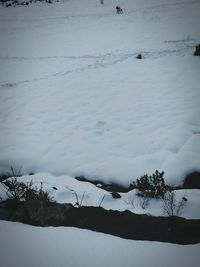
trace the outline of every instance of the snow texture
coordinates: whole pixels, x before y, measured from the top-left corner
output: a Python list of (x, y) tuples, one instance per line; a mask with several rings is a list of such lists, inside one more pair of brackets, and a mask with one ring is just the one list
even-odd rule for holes
[[(6, 172), (12, 166), (17, 169), (23, 166), (23, 172), (47, 172), (57, 175), (84, 175), (92, 179), (101, 179), (107, 182), (115, 182), (125, 185), (146, 173), (150, 174), (157, 169), (165, 171), (167, 182), (176, 185), (183, 180), (184, 175), (194, 170), (200, 170), (200, 93), (199, 89), (200, 79), (200, 61), (198, 57), (193, 57), (194, 48), (200, 41), (199, 25), (200, 21), (200, 1), (172, 0), (120, 0), (116, 3), (123, 8), (124, 13), (119, 15), (115, 12), (116, 1), (110, 0), (101, 5), (99, 0), (70, 0), (48, 5), (44, 3), (33, 3), (28, 6), (0, 7), (0, 126), (1, 130), (0, 151), (0, 172)], [(143, 55), (142, 61), (136, 58), (139, 52)]]
[(132, 241), (90, 231), (71, 228), (58, 227), (56, 228), (51, 227), (45, 228), (29, 226), (18, 223), (0, 221), (0, 235), (1, 241), (0, 250), (1, 266), (4, 267), (28, 267), (67, 267), (101, 267), (105, 266), (126, 267), (138, 266), (147, 267), (156, 267), (160, 266), (165, 267), (173, 266), (180, 267), (186, 267), (190, 266), (195, 267), (199, 266), (199, 253), (200, 245), (177, 245), (157, 242), (141, 241)]

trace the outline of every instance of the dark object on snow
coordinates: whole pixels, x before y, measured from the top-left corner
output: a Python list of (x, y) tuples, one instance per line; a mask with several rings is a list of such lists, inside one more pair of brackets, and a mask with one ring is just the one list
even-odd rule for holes
[(198, 46), (197, 44), (195, 51), (193, 55), (196, 56), (200, 56), (200, 43)]
[(142, 59), (142, 54), (138, 54), (136, 58), (138, 59)]
[(112, 197), (115, 199), (121, 198), (121, 195), (120, 194), (116, 192), (112, 192)]
[(52, 187), (52, 189), (57, 190), (59, 190), (55, 187)]
[(118, 6), (116, 6), (116, 10), (117, 14), (122, 14), (123, 13), (123, 9)]
[(188, 189), (200, 189), (200, 172), (194, 172), (186, 176), (185, 180), (184, 181), (183, 188)]
[(100, 0), (100, 3), (103, 4), (104, 4), (104, 0)]

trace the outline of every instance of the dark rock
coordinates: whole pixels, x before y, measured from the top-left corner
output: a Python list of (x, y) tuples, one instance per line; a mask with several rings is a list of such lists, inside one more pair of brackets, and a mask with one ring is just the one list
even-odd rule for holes
[(116, 5), (116, 10), (117, 14), (122, 14), (123, 13), (123, 9), (121, 7), (117, 6)]
[(136, 58), (138, 59), (142, 59), (142, 54), (138, 54)]
[(58, 190), (57, 187), (52, 187), (52, 189), (57, 190)]
[(121, 197), (121, 195), (120, 194), (116, 192), (112, 192), (111, 194), (114, 199), (122, 198)]

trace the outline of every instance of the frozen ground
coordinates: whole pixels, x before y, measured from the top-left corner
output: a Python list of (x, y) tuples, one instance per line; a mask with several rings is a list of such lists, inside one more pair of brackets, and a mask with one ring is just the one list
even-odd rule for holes
[[(200, 78), (199, 74), (200, 58), (192, 56), (195, 46), (200, 42), (199, 21), (200, 1), (139, 0), (107, 1), (102, 5), (96, 0), (70, 0), (50, 5), (43, 3), (34, 3), (26, 7), (22, 6), (7, 8), (0, 7), (0, 125), (1, 129), (0, 152), (0, 172), (9, 170), (11, 165), (17, 168), (23, 166), (23, 172), (48, 172), (58, 175), (84, 175), (91, 178), (99, 178), (107, 182), (112, 181), (127, 185), (131, 181), (146, 173), (152, 173), (156, 169), (165, 171), (167, 182), (177, 184), (182, 180), (185, 174), (193, 170), (200, 170), (200, 94), (199, 90)], [(114, 8), (118, 4), (124, 8), (124, 15), (117, 15)], [(143, 53), (144, 59), (139, 61), (135, 58), (138, 53)]]

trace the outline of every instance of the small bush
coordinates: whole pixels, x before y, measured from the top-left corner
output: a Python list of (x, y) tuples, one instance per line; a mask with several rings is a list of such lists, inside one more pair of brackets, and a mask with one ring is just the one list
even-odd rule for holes
[(134, 187), (138, 189), (139, 191), (138, 196), (144, 197), (147, 198), (163, 198), (165, 194), (170, 188), (169, 186), (165, 184), (164, 176), (164, 172), (160, 172), (156, 170), (154, 174), (150, 175), (150, 176), (146, 174), (138, 179), (132, 185), (132, 187)]
[(33, 185), (32, 181), (26, 185), (25, 195), (24, 197), (25, 201), (38, 201), (49, 202), (53, 202), (53, 197), (51, 197), (48, 191), (44, 191), (43, 188), (43, 184), (41, 181), (41, 185), (39, 189), (37, 187), (33, 187)]
[(177, 201), (175, 192), (173, 191), (167, 191), (164, 196), (163, 201), (163, 211), (164, 215), (173, 216), (181, 216), (182, 213), (185, 206), (187, 202), (187, 199), (184, 195), (180, 201)]
[(6, 180), (11, 177), (20, 177), (22, 176), (21, 172), (22, 168), (22, 166), (19, 168), (17, 172), (16, 172), (12, 166), (11, 165), (10, 171), (0, 174), (0, 182), (2, 182)]
[(35, 201), (52, 202), (53, 200), (52, 196), (51, 198), (48, 191), (44, 191), (42, 186), (44, 185), (41, 182), (41, 186), (39, 189), (35, 186), (34, 188), (32, 181), (26, 184), (22, 182), (17, 181), (17, 177), (13, 177), (6, 180), (0, 183), (5, 187), (7, 196), (9, 200), (13, 200), (18, 202), (22, 202), (22, 201), (26, 202), (31, 201)]

